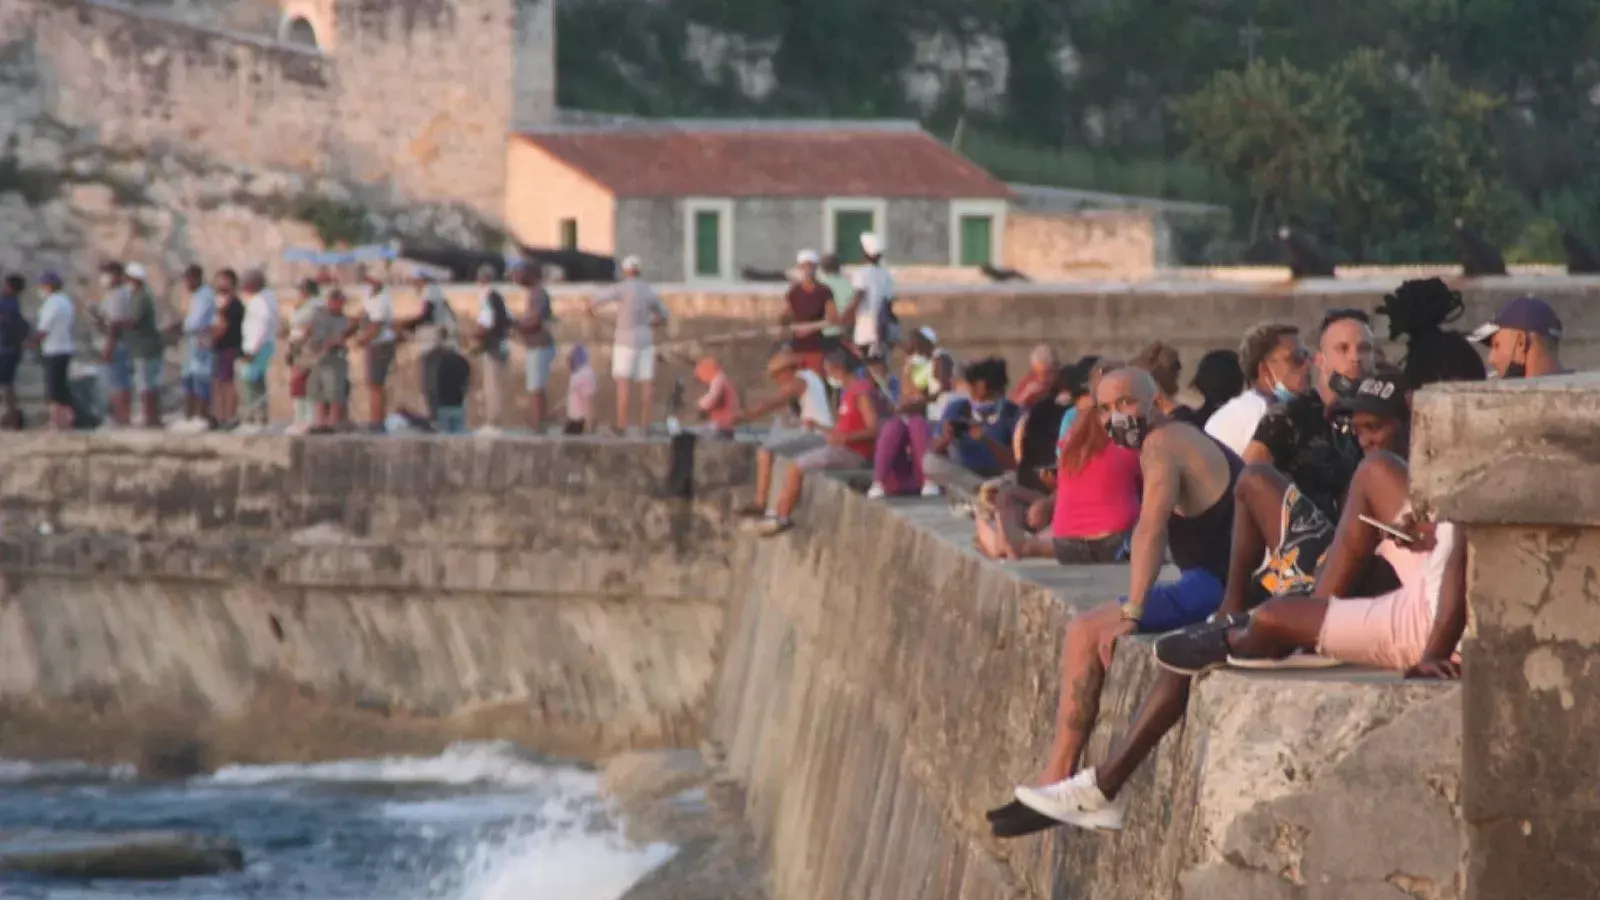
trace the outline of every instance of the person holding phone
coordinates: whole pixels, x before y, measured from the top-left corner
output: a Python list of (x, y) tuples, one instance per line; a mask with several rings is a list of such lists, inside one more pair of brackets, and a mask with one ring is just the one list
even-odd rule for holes
[[(1394, 378), (1374, 377), (1363, 380), (1356, 391), (1340, 401), (1338, 409), (1352, 416), (1352, 426), (1365, 447), (1388, 446), (1399, 452), (1374, 449), (1357, 471), (1333, 545), (1311, 596), (1283, 596), (1266, 602), (1250, 616), (1233, 615), (1165, 637), (1156, 644), (1157, 660), (1173, 671), (1192, 674), (1234, 659), (1279, 659), (1302, 647), (1315, 646), (1321, 654), (1336, 661), (1401, 671), (1415, 677), (1457, 678), (1460, 670), (1453, 657), (1465, 623), (1465, 547), (1452, 524), (1418, 520), (1408, 503), (1409, 477), (1404, 454), (1409, 442), (1409, 405), (1404, 387)], [(1388, 561), (1400, 581), (1399, 589), (1371, 598), (1347, 599), (1347, 591), (1373, 555)]]

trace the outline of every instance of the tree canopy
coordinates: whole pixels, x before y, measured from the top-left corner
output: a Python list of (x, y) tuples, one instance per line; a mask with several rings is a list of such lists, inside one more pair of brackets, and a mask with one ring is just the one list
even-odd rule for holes
[[(906, 0), (721, 0), (576, 0), (559, 5), (561, 99), (564, 106), (655, 115), (921, 116), (930, 129), (948, 138), (960, 119), (979, 160), (1009, 178), (1008, 164), (1026, 159), (1028, 176), (1080, 187), (1128, 191), (1134, 181), (1157, 193), (1226, 202), (1236, 210), (1234, 233), (1212, 244), (1213, 257), (1237, 256), (1253, 240), (1286, 223), (1309, 229), (1347, 260), (1448, 259), (1454, 220), (1469, 222), (1503, 244), (1512, 260), (1559, 259), (1562, 228), (1600, 238), (1600, 0), (1355, 0), (1334, 4), (1284, 0)], [(934, 33), (965, 43), (999, 41), (1007, 53), (1000, 104), (973, 108), (958, 77), (947, 79), (937, 104), (920, 108), (907, 96), (903, 76), (915, 65), (917, 40)], [(738, 38), (768, 65), (774, 89), (761, 98), (746, 97), (731, 66), (708, 66), (697, 56), (696, 29)], [(1202, 186), (1192, 174), (1198, 164), (1216, 179)]]

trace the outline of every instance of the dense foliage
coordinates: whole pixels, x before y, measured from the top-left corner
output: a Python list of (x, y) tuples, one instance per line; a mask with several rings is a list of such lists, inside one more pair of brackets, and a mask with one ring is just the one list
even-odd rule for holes
[[(1436, 259), (1451, 256), (1451, 222), (1465, 220), (1505, 246), (1511, 260), (1558, 260), (1563, 227), (1600, 241), (1600, 112), (1591, 96), (1600, 80), (1600, 0), (1349, 0), (1343, 3), (1270, 0), (882, 0), (568, 0), (560, 8), (560, 78), (563, 106), (658, 115), (918, 116), (943, 137), (963, 136), (962, 149), (1007, 178), (1228, 203), (1236, 211), (1234, 233), (1211, 252), (1227, 257), (1283, 223), (1306, 226), (1343, 258), (1361, 260)], [(1002, 42), (1008, 57), (999, 105), (971, 110), (961, 78), (949, 78), (932, 108), (915, 107), (900, 78), (916, 63), (916, 37), (938, 33), (971, 46), (981, 38)], [(769, 59), (773, 90), (756, 101), (740, 88), (735, 66), (703, 64), (694, 26), (738, 39), (751, 55)]]

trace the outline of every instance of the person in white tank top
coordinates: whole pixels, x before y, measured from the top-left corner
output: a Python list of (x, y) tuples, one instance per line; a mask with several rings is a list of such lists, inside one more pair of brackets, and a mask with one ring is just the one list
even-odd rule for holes
[(779, 387), (776, 395), (743, 411), (737, 421), (741, 424), (760, 420), (775, 414), (794, 422), (789, 410), (798, 409), (799, 425), (776, 423), (759, 450), (755, 502), (740, 510), (741, 515), (758, 518), (764, 516), (770, 491), (774, 464), (777, 455), (795, 455), (826, 444), (826, 433), (834, 427), (834, 414), (825, 382), (818, 374), (803, 367), (800, 357), (785, 349), (774, 355), (767, 365), (767, 374)]

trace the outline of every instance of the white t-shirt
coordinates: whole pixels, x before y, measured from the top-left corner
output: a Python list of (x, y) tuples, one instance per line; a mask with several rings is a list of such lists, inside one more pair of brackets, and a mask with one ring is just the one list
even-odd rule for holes
[(279, 318), (278, 304), (275, 295), (271, 290), (264, 290), (248, 298), (241, 332), (243, 352), (253, 355), (269, 344), (274, 342)]
[(368, 321), (379, 325), (378, 332), (371, 343), (378, 344), (393, 342), (397, 336), (393, 327), (394, 315), (394, 307), (392, 298), (387, 290), (380, 288), (372, 290), (363, 302), (363, 311)]
[(852, 284), (853, 290), (863, 292), (862, 301), (856, 310), (853, 339), (856, 344), (864, 347), (880, 341), (879, 328), (879, 318), (886, 303), (893, 299), (895, 291), (894, 280), (887, 269), (879, 264), (860, 267), (854, 274)]
[(1269, 402), (1256, 391), (1248, 389), (1221, 406), (1206, 423), (1205, 431), (1242, 457), (1253, 438), (1261, 420), (1269, 408)]
[(801, 369), (797, 375), (805, 384), (805, 390), (800, 400), (800, 415), (802, 422), (812, 422), (824, 430), (831, 430), (834, 426), (834, 417), (828, 398), (826, 386), (821, 377), (809, 369)]
[(58, 291), (49, 296), (40, 309), (37, 327), (40, 333), (44, 335), (41, 345), (41, 353), (46, 356), (69, 355), (74, 352), (73, 332), (75, 319), (75, 310), (72, 302), (66, 294)]

